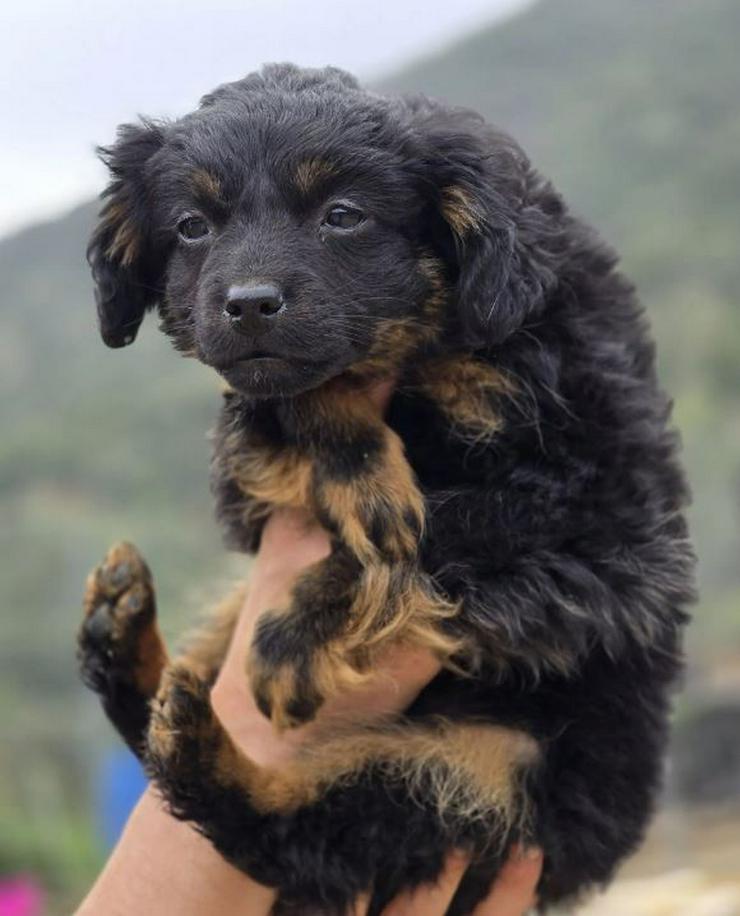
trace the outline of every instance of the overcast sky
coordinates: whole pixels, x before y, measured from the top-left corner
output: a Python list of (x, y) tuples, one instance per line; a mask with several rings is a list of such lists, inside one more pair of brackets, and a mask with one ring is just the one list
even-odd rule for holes
[(292, 61), (306, 65), (336, 64), (371, 80), (416, 57), (446, 45), (458, 37), (523, 6), (526, 0), (295, 0), (77, 0), (13, 0), (0, 14), (0, 85), (3, 93), (0, 123), (0, 173), (5, 177), (0, 207), (0, 235), (54, 214), (99, 191), (105, 177), (92, 152), (94, 144), (111, 140), (116, 125), (140, 113), (173, 116), (193, 108), (201, 94), (222, 82), (238, 78), (267, 61)]

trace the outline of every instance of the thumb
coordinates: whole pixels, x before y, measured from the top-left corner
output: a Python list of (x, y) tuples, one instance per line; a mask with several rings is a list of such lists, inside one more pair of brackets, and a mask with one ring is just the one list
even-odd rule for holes
[(382, 415), (384, 414), (391, 400), (397, 379), (395, 376), (391, 378), (385, 378), (375, 381), (368, 387), (367, 392), (370, 400)]

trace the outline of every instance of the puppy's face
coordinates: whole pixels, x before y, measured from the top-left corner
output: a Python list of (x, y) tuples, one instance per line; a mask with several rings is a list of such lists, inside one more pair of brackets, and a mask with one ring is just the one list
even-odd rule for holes
[(486, 157), (478, 137), (457, 138), (461, 152), (470, 160), (454, 168), (444, 147), (451, 129), (431, 141), (433, 111), (425, 111), (426, 131), (419, 129), (420, 111), (361, 92), (352, 79), (336, 71), (316, 72), (274, 67), (207, 96), (199, 110), (175, 123), (122, 128), (118, 143), (103, 154), (114, 176), (89, 253), (98, 287), (98, 306), (104, 340), (115, 347), (132, 341), (147, 305), (158, 305), (163, 327), (178, 348), (213, 367), (236, 389), (249, 396), (291, 396), (345, 371), (393, 372), (420, 349), (455, 337), (455, 327), (466, 325), (459, 302), (461, 286), (468, 282), (464, 251), (485, 245), (493, 289), (478, 295), (500, 295), (508, 280), (512, 228), (503, 214), (496, 214), (499, 225), (489, 227), (491, 201), (481, 199), (474, 182), (481, 178)]
[(392, 354), (376, 352), (381, 341), (389, 349), (413, 342), (407, 328), (438, 318), (443, 270), (425, 245), (419, 219), (423, 204), (387, 150), (373, 146), (368, 126), (348, 123), (351, 111), (340, 129), (329, 111), (306, 111), (305, 100), (288, 97), (257, 106), (212, 105), (173, 130), (158, 156), (152, 179), (153, 233), (165, 243), (167, 263), (162, 301), (163, 326), (179, 348), (190, 352), (222, 374), (233, 387), (249, 395), (289, 395), (313, 386), (351, 367)]

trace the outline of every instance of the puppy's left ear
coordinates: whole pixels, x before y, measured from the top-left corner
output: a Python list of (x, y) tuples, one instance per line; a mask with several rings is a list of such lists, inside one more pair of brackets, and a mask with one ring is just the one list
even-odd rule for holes
[(498, 345), (539, 311), (556, 282), (557, 249), (561, 245), (563, 205), (556, 192), (535, 173), (524, 153), (512, 139), (485, 124), (478, 115), (463, 109), (446, 109), (424, 102), (415, 114), (414, 128), (424, 150), (418, 165), (423, 193), (434, 195), (432, 205), (441, 217), (447, 252), (451, 252), (456, 277), (457, 311), (467, 344), (475, 348)]
[(161, 283), (162, 259), (152, 242), (150, 225), (151, 219), (146, 177), (148, 163), (164, 142), (163, 127), (150, 122), (134, 125), (124, 125), (119, 128), (117, 142), (111, 147), (98, 149), (99, 156), (109, 169), (111, 181), (101, 196), (104, 202), (87, 250), (87, 258), (92, 271), (100, 332), (104, 342), (110, 347), (117, 348), (133, 342), (146, 310), (157, 303)]

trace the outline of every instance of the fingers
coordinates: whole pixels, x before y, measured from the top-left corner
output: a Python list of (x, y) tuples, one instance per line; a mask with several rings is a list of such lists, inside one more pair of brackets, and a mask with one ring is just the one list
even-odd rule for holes
[(511, 855), (504, 865), (486, 899), (479, 904), (474, 911), (473, 916), (523, 916), (529, 908), (535, 904), (535, 891), (542, 871), (543, 855), (540, 849), (525, 849), (519, 845), (512, 849)]
[(404, 892), (396, 898), (391, 903), (383, 912), (383, 916), (443, 916), (453, 898), (468, 865), (468, 858), (464, 853), (457, 851), (448, 855), (445, 866), (435, 885), (423, 885), (412, 891)]
[[(515, 846), (486, 899), (479, 904), (474, 911), (473, 916), (522, 916), (536, 903), (535, 892), (542, 871), (543, 857), (541, 850)], [(455, 894), (469, 863), (466, 855), (460, 851), (449, 854), (444, 868), (436, 884), (422, 886), (412, 891), (402, 892), (383, 912), (383, 916), (444, 916)], [(366, 916), (370, 898), (364, 894), (357, 902), (351, 916)]]
[(358, 897), (353, 907), (347, 916), (366, 916), (371, 900), (371, 894), (366, 893)]

